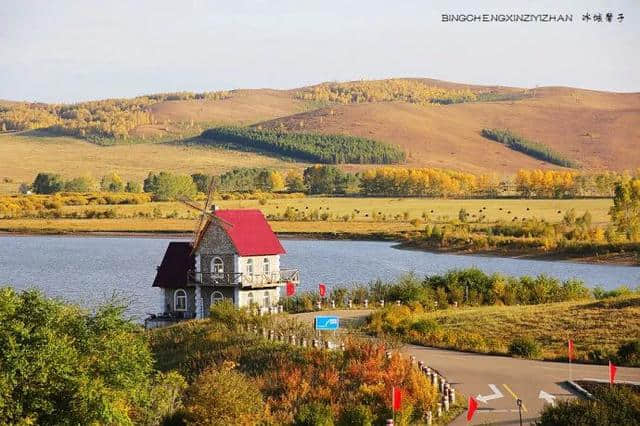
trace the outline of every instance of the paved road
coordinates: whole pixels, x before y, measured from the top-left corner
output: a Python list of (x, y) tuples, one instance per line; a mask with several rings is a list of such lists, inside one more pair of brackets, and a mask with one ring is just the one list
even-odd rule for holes
[[(494, 399), (490, 399), (486, 404), (481, 402), (472, 424), (519, 425), (519, 416), (516, 401), (519, 397), (523, 402), (523, 424), (529, 424), (537, 418), (546, 401), (539, 398), (541, 390), (557, 398), (576, 397), (572, 390), (564, 386), (564, 382), (569, 379), (569, 364), (563, 363), (526, 360), (508, 357), (476, 354), (411, 345), (407, 345), (401, 350), (408, 355), (413, 355), (427, 365), (439, 371), (458, 391), (466, 395), (481, 396), (495, 395)], [(572, 364), (572, 376), (574, 380), (589, 378), (608, 380), (608, 365), (594, 365)], [(337, 310), (321, 313), (339, 316), (348, 321), (359, 322), (372, 311), (367, 310)], [(640, 368), (629, 368), (619, 367), (615, 379), (623, 381), (640, 381)], [(454, 420), (453, 425), (467, 425), (465, 413)], [(302, 320), (311, 321), (316, 312), (295, 315)]]
[[(472, 424), (482, 424), (519, 425), (516, 398), (523, 400), (523, 424), (528, 424), (536, 419), (545, 402), (539, 398), (540, 390), (559, 398), (575, 397), (572, 391), (561, 384), (569, 378), (569, 368), (567, 363), (536, 361), (499, 356), (482, 355), (411, 345), (406, 345), (403, 351), (439, 371), (458, 390), (467, 395), (502, 395), (498, 398), (493, 399), (484, 404), (480, 402)], [(572, 373), (574, 379), (592, 378), (597, 379), (608, 379), (608, 366), (573, 364)], [(640, 381), (640, 368), (625, 368), (619, 367), (616, 380)], [(452, 425), (466, 425), (466, 416), (462, 415), (455, 420)], [(494, 385), (496, 392), (488, 385)]]

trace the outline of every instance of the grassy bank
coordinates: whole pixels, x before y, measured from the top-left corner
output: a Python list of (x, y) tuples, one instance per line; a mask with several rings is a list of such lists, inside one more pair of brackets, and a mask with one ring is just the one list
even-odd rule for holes
[(576, 360), (583, 362), (606, 363), (608, 359), (616, 360), (621, 364), (640, 366), (640, 353), (629, 355), (624, 358), (618, 352), (621, 345), (640, 338), (640, 295), (630, 295), (598, 301), (575, 301), (526, 306), (501, 306), (473, 307), (432, 311), (426, 311), (419, 306), (394, 306), (374, 313), (367, 327), (367, 331), (377, 334), (390, 334), (412, 343), (473, 352), (512, 355), (519, 351), (514, 344), (515, 338), (523, 338), (525, 346), (531, 345), (531, 351), (524, 356), (548, 360), (567, 360), (567, 339), (574, 339)]

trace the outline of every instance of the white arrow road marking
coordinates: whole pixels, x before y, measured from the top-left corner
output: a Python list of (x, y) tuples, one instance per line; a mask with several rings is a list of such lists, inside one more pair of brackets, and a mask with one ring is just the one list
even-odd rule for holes
[(483, 396), (479, 394), (476, 398), (478, 400), (486, 404), (487, 404), (487, 400), (488, 401), (501, 398), (504, 396), (496, 385), (492, 384), (487, 385), (490, 387), (493, 392), (493, 394)]
[(546, 402), (551, 404), (552, 405), (556, 404), (555, 403), (555, 396), (546, 392), (542, 390), (541, 390), (538, 397), (540, 399), (544, 399)]

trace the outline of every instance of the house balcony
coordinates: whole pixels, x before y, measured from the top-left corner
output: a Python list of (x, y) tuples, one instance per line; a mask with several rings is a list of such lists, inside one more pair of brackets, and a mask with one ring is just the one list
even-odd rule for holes
[(229, 287), (239, 286), (243, 288), (258, 288), (279, 286), (284, 285), (289, 281), (297, 285), (299, 282), (299, 271), (296, 269), (281, 269), (271, 273), (253, 274), (226, 272), (215, 272), (205, 273), (192, 270), (188, 271), (188, 285), (193, 286), (199, 285), (204, 286), (231, 286)]

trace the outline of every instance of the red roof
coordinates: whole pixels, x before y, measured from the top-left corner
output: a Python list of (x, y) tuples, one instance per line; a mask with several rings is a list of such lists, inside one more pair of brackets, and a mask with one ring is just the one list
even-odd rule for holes
[(253, 209), (251, 210), (219, 210), (215, 211), (215, 215), (233, 226), (223, 226), (223, 227), (231, 239), (237, 251), (238, 255), (243, 256), (275, 255), (286, 253), (279, 240), (272, 230), (266, 219), (260, 210)]

